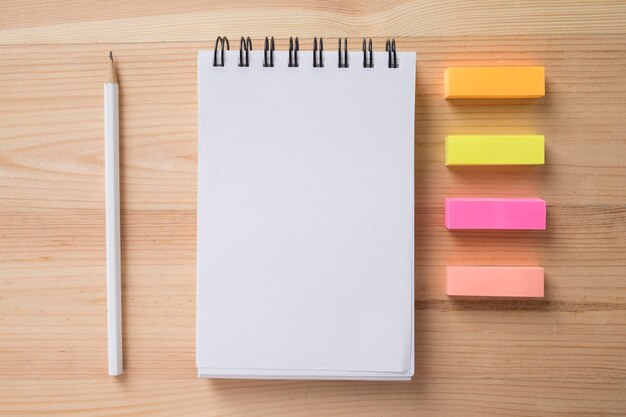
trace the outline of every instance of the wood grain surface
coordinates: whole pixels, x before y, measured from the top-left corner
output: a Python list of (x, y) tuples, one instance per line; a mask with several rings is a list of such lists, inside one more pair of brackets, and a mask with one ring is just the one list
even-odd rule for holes
[[(87, 4), (69, 0), (45, 2), (5, 1), (0, 4), (0, 416), (91, 416), (549, 416), (624, 416), (626, 411), (626, 9), (625, 2), (445, 1), (302, 2), (298, 1), (242, 2), (95, 1)], [(310, 36), (350, 36), (351, 50), (360, 48), (360, 35), (374, 36), (375, 49), (383, 49), (386, 36), (397, 36), (398, 49), (417, 51), (415, 154), (416, 374), (411, 383), (198, 380), (195, 373), (196, 122), (196, 55), (221, 33), (253, 36), (256, 50), (267, 33), (279, 36), (278, 49), (285, 49), (288, 35), (301, 35), (303, 49), (311, 48)], [(120, 86), (123, 287), (125, 376), (107, 377), (106, 333), (102, 84), (109, 49), (116, 54)], [(530, 232), (448, 232), (443, 225), (444, 196), (542, 197), (548, 201), (548, 231)], [(443, 97), (443, 70), (448, 65), (545, 65), (548, 91), (544, 99), (448, 102)], [(444, 295), (445, 265), (544, 265), (546, 273), (546, 298), (538, 301), (452, 301)], [(445, 168), (444, 136), (456, 133), (546, 134), (546, 166), (537, 167)]]

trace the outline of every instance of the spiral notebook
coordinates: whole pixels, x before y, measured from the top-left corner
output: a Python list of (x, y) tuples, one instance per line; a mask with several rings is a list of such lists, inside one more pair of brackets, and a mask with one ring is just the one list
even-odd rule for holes
[(322, 50), (316, 39), (314, 51), (302, 51), (293, 40), (289, 51), (275, 51), (267, 40), (264, 50), (250, 50), (250, 44), (242, 40), (239, 50), (221, 50), (225, 43), (218, 43), (215, 50), (198, 51), (198, 125), (197, 328), (196, 361), (200, 377), (245, 378), (407, 380), (413, 375), (414, 137), (415, 53), (389, 52), (357, 51)]

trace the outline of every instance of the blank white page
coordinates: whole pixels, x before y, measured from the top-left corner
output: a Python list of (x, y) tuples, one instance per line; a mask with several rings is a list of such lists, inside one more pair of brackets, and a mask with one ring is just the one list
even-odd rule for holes
[(386, 52), (374, 53), (375, 69), (363, 69), (361, 52), (350, 52), (348, 69), (337, 68), (337, 53), (324, 52), (324, 68), (313, 68), (311, 52), (299, 52), (300, 67), (288, 68), (288, 52), (274, 52), (274, 68), (263, 68), (263, 51), (250, 53), (250, 67), (237, 67), (238, 51), (226, 51), (224, 67), (212, 67), (213, 51), (200, 51), (198, 63), (199, 136), (198, 152), (197, 323), (197, 368), (242, 370), (412, 372), (413, 336), (413, 191), (415, 53), (398, 53), (399, 69), (388, 69)]

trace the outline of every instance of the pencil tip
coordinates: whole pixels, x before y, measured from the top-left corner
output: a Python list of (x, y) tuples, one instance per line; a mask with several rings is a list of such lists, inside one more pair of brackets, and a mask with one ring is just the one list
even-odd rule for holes
[(112, 51), (109, 51), (109, 58), (112, 62), (113, 58)]

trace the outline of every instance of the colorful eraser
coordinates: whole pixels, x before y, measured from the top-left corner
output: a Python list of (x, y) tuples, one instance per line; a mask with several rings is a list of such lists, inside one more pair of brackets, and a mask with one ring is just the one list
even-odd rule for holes
[(445, 158), (447, 166), (465, 165), (544, 165), (544, 135), (448, 135), (445, 141)]
[(446, 292), (447, 296), (490, 297), (529, 297), (538, 298), (544, 296), (544, 269), (540, 267), (494, 267), (448, 266), (446, 276)]
[(546, 228), (546, 203), (543, 199), (531, 198), (522, 198), (518, 199), (506, 198), (445, 198), (445, 224), (448, 229), (503, 229), (526, 230), (537, 230)]
[(445, 69), (444, 80), (444, 95), (445, 99), (494, 98), (536, 98), (545, 96), (545, 74), (544, 67), (534, 66), (515, 66), (511, 67), (453, 67)]

